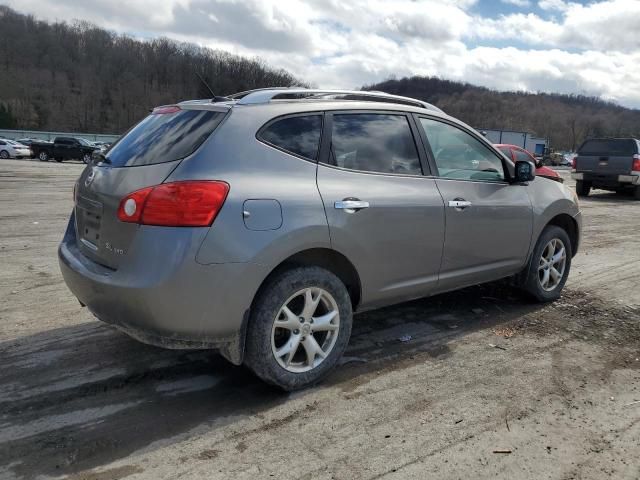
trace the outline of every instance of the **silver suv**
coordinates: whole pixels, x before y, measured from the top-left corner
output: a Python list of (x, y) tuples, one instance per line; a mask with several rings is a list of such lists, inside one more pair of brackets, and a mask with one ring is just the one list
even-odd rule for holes
[(260, 378), (290, 391), (316, 383), (334, 367), (348, 344), (354, 313), (508, 277), (539, 301), (552, 301), (560, 296), (580, 240), (581, 216), (574, 192), (558, 182), (535, 176), (533, 164), (525, 161), (514, 164), (473, 129), (422, 101), (379, 93), (290, 89), (254, 90), (211, 101), (200, 100), (158, 107), (83, 171), (74, 189), (75, 207), (59, 250), (60, 266), (68, 287), (98, 319), (114, 325), (140, 341), (170, 348), (214, 348), (234, 364), (247, 364)]

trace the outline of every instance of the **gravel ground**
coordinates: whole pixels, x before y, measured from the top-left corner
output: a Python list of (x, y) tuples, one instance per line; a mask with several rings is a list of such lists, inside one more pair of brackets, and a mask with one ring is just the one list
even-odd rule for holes
[[(565, 479), (640, 478), (640, 402), (640, 364), (640, 234), (638, 218), (640, 203), (598, 190), (581, 203), (585, 218), (584, 239), (562, 299), (548, 306), (535, 305), (500, 282), (358, 315), (345, 362), (321, 387), (286, 395), (260, 383), (244, 368), (234, 367), (213, 353), (169, 351), (143, 345), (94, 320), (66, 289), (57, 267), (56, 248), (72, 206), (72, 185), (83, 166), (6, 160), (0, 164), (0, 398), (0, 479), (64, 477), (90, 480), (204, 478), (211, 479), (248, 478), (354, 479), (395, 478), (544, 478)], [(408, 343), (397, 340), (410, 334)]]

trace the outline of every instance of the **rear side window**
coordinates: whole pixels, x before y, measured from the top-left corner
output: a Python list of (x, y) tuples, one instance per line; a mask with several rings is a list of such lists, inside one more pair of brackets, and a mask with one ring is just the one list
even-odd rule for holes
[(226, 113), (207, 110), (183, 110), (171, 107), (160, 109), (148, 116), (130, 130), (115, 144), (111, 147), (106, 156), (111, 165), (115, 167), (151, 165), (181, 159), (190, 155), (205, 141), (223, 119)]
[(578, 151), (578, 155), (595, 156), (630, 156), (638, 153), (636, 141), (632, 139), (594, 139), (585, 141)]
[(390, 114), (370, 114), (333, 114), (333, 120), (331, 154), (331, 163), (338, 167), (371, 172), (418, 175), (422, 174), (419, 158), (412, 133), (406, 116)]
[(317, 159), (322, 126), (322, 115), (306, 115), (283, 118), (270, 123), (259, 132), (258, 137), (261, 141), (292, 154), (312, 160)]

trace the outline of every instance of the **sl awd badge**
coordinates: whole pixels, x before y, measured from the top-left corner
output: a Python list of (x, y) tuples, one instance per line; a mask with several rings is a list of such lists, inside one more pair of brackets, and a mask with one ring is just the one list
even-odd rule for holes
[(124, 249), (114, 247), (110, 242), (105, 242), (104, 244), (104, 248), (108, 251), (113, 253), (117, 255), (124, 255), (125, 252)]

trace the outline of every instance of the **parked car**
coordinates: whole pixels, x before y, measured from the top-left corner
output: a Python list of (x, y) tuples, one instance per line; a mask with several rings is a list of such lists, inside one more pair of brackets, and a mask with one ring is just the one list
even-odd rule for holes
[(572, 176), (576, 181), (576, 189), (579, 196), (587, 196), (592, 188), (596, 188), (623, 193), (633, 193), (635, 198), (640, 200), (640, 141), (633, 138), (595, 138), (586, 140), (578, 150), (577, 156), (573, 159)]
[(33, 143), (36, 142), (40, 142), (43, 140), (39, 140), (30, 138), (19, 138), (21, 139), (17, 139), (16, 141), (24, 145), (29, 146)]
[(24, 158), (30, 158), (32, 153), (29, 147), (18, 142), (12, 140), (6, 139), (0, 139), (0, 159), (4, 159), (15, 158), (19, 159)]
[(503, 153), (512, 161), (530, 161), (536, 166), (536, 176), (544, 177), (563, 183), (563, 180), (559, 174), (554, 170), (544, 165), (542, 159), (534, 157), (531, 153), (524, 149), (515, 145), (505, 144), (496, 144), (495, 147), (499, 149)]
[(354, 313), (507, 277), (541, 303), (558, 299), (580, 241), (581, 215), (574, 191), (557, 182), (534, 181), (536, 171), (530, 162), (508, 160), (475, 130), (423, 101), (373, 92), (328, 92), (300, 89), (265, 89), (235, 94), (232, 98), (186, 102), (157, 108), (120, 139), (100, 161), (86, 167), (74, 187), (75, 206), (59, 249), (60, 269), (70, 290), (98, 319), (114, 325), (140, 341), (170, 348), (215, 348), (234, 364), (246, 364), (261, 378), (288, 391), (315, 384), (336, 366), (349, 340)]
[(31, 148), (35, 157), (42, 161), (47, 161), (52, 158), (58, 162), (71, 159), (78, 159), (87, 164), (91, 162), (92, 155), (96, 148), (87, 141), (81, 138), (65, 137), (56, 137), (53, 143), (47, 142), (32, 142)]

